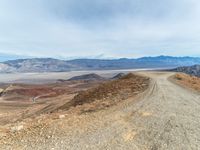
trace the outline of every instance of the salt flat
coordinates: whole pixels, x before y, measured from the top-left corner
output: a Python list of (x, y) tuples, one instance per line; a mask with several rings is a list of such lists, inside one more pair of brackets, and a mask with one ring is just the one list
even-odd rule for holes
[[(96, 73), (104, 77), (111, 77), (115, 74), (122, 72), (125, 73), (130, 72), (144, 70), (148, 70), (146, 69), (128, 69), (126, 70), (104, 70), (92, 71), (94, 70), (88, 71), (79, 71), (63, 72), (59, 72), (33, 73), (12, 73), (0, 74), (0, 83), (19, 83), (36, 84), (53, 83), (57, 81), (59, 79), (68, 79), (74, 76), (86, 74), (92, 73)], [(152, 69), (147, 69), (150, 70)]]

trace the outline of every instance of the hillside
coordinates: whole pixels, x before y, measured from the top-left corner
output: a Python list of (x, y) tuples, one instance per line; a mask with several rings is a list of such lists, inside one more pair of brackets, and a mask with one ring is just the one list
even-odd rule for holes
[(91, 73), (92, 74), (87, 74), (79, 76), (75, 76), (67, 80), (69, 81), (73, 81), (84, 80), (88, 81), (95, 80), (104, 80), (106, 79), (97, 74)]
[(157, 57), (146, 57), (135, 59), (128, 59), (124, 58), (120, 59), (112, 59), (108, 60), (104, 59), (84, 59), (66, 60), (68, 61), (49, 58), (40, 58), (24, 59), (20, 59), (8, 61), (0, 63), (0, 71), (1, 73), (12, 72), (61, 72), (70, 71), (91, 70), (104, 70), (125, 69), (139, 69), (146, 68), (144, 69), (153, 68), (172, 68), (182, 66), (187, 66), (191, 65), (200, 64), (200, 58), (190, 57), (177, 57), (163, 56), (159, 56)]
[(127, 74), (123, 73), (119, 73), (117, 74), (113, 77), (110, 79), (119, 79), (125, 76)]
[(171, 78), (174, 79), (175, 82), (187, 88), (189, 88), (197, 91), (200, 92), (200, 78), (193, 76), (191, 76), (186, 74), (180, 73), (178, 73)]
[(108, 107), (120, 101), (125, 100), (142, 92), (147, 89), (150, 81), (149, 78), (132, 74), (133, 73), (130, 73), (118, 79), (106, 82), (101, 84), (96, 87), (91, 88), (85, 91), (82, 91), (77, 95), (69, 102), (62, 106), (61, 108), (66, 110), (70, 108), (70, 107), (74, 107), (80, 105), (86, 104), (90, 104), (92, 103), (91, 107), (87, 108), (86, 112), (87, 111), (94, 111), (103, 108)]
[(193, 65), (195, 66), (183, 67), (179, 67), (175, 69), (171, 70), (177, 72), (181, 72), (191, 75), (195, 76), (200, 77), (200, 65)]
[[(130, 80), (135, 79), (137, 83), (130, 86), (124, 83), (130, 79), (126, 79), (121, 85), (121, 79), (117, 81), (112, 81), (102, 84), (105, 86), (97, 85), (83, 91), (75, 91), (79, 93), (75, 98), (71, 97), (67, 93), (58, 97), (37, 99), (37, 103), (22, 107), (17, 100), (12, 108), (9, 101), (6, 106), (4, 100), (1, 104), (1, 122), (3, 121), (2, 118), (7, 119), (10, 117), (14, 119), (19, 116), (19, 111), (23, 111), (22, 116), (32, 113), (37, 114), (30, 118), (27, 118), (5, 126), (0, 126), (0, 149), (4, 150), (9, 149), (24, 149), (31, 150), (46, 149), (63, 150), (68, 149), (72, 150), (83, 149), (112, 149), (133, 150), (131, 149), (148, 150), (194, 149), (196, 150), (200, 149), (200, 142), (197, 140), (200, 135), (199, 131), (200, 127), (199, 123), (200, 121), (199, 113), (200, 109), (199, 100), (199, 93), (183, 88), (178, 85), (173, 83), (168, 79), (175, 73), (165, 72), (140, 72), (139, 74), (145, 75), (151, 79), (151, 83), (146, 91), (136, 96), (132, 95), (126, 100), (120, 99), (127, 93), (132, 94), (131, 90), (123, 91), (133, 86), (133, 91), (138, 89), (135, 85), (141, 85), (135, 77)], [(55, 107), (63, 106), (64, 110), (54, 111), (56, 112), (46, 113)], [(186, 77), (181, 77), (182, 81), (191, 81)], [(42, 110), (42, 115), (38, 115), (38, 109)], [(71, 89), (68, 83), (64, 83), (67, 88)], [(190, 80), (195, 83), (199, 84), (196, 79)], [(105, 91), (112, 94), (108, 94), (103, 95)], [(119, 83), (117, 88), (115, 83)], [(14, 116), (9, 113), (12, 111)], [(32, 112), (33, 108), (37, 109)], [(88, 101), (84, 101), (86, 97)], [(16, 105), (19, 108), (16, 110)], [(110, 107), (113, 104), (117, 104)]]

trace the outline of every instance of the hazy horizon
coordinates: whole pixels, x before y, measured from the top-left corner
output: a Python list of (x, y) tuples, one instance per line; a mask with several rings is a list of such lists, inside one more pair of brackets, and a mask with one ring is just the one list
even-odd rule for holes
[[(103, 55), (90, 56), (86, 56), (82, 57), (81, 56), (67, 57), (58, 57), (38, 56), (40, 57), (36, 56), (32, 56), (18, 55), (2, 53), (0, 53), (0, 62), (9, 61), (9, 60), (26, 59), (43, 58), (45, 59), (46, 58), (58, 59), (63, 60), (67, 60), (84, 59), (106, 59), (110, 60), (117, 59), (136, 59), (146, 57), (163, 57), (161, 56), (168, 57), (191, 57), (195, 58), (196, 57), (192, 56), (183, 56), (179, 55), (181, 56), (164, 55), (154, 55), (156, 56), (148, 55), (140, 57), (107, 57)], [(200, 57), (197, 56), (196, 58), (199, 58), (200, 58)]]
[(83, 58), (87, 57), (108, 58), (136, 58), (146, 56), (157, 56), (161, 55), (178, 56), (200, 56), (200, 1), (196, 0), (151, 0), (153, 1), (145, 0), (83, 0), (56, 0), (0, 0), (0, 53), (8, 54), (13, 56), (17, 55), (27, 57), (42, 57), (65, 58), (74, 58), (78, 57)]

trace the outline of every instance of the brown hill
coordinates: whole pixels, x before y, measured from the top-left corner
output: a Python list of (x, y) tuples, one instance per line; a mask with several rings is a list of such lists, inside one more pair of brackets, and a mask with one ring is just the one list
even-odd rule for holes
[(73, 77), (68, 80), (69, 81), (75, 81), (84, 80), (88, 81), (95, 80), (104, 80), (106, 79), (96, 74), (92, 73), (93, 74), (87, 74)]
[[(112, 105), (121, 100), (124, 100), (141, 92), (147, 89), (149, 82), (149, 78), (144, 77), (136, 75), (130, 73), (119, 79), (103, 83), (96, 87), (81, 92), (72, 99), (72, 100), (60, 108), (64, 109), (68, 109), (73, 106), (74, 107), (78, 105), (88, 104), (92, 103), (97, 106), (94, 106), (94, 110), (97, 110), (106, 106), (107, 107)], [(91, 109), (88, 110), (91, 111)]]

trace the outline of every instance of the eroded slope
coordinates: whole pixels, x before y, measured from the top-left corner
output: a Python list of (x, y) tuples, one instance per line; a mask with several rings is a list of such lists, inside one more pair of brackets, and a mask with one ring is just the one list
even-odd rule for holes
[(87, 104), (91, 104), (91, 108), (90, 106), (87, 111), (93, 111), (106, 107), (108, 107), (122, 100), (128, 99), (129, 97), (137, 95), (137, 94), (142, 92), (147, 89), (148, 86), (150, 81), (149, 78), (132, 74), (133, 73), (130, 73), (116, 80), (114, 80), (103, 83), (96, 87), (88, 89), (89, 90), (79, 92), (71, 101), (67, 103), (63, 106), (61, 108), (66, 110), (70, 108), (70, 107), (74, 107), (80, 105)]

